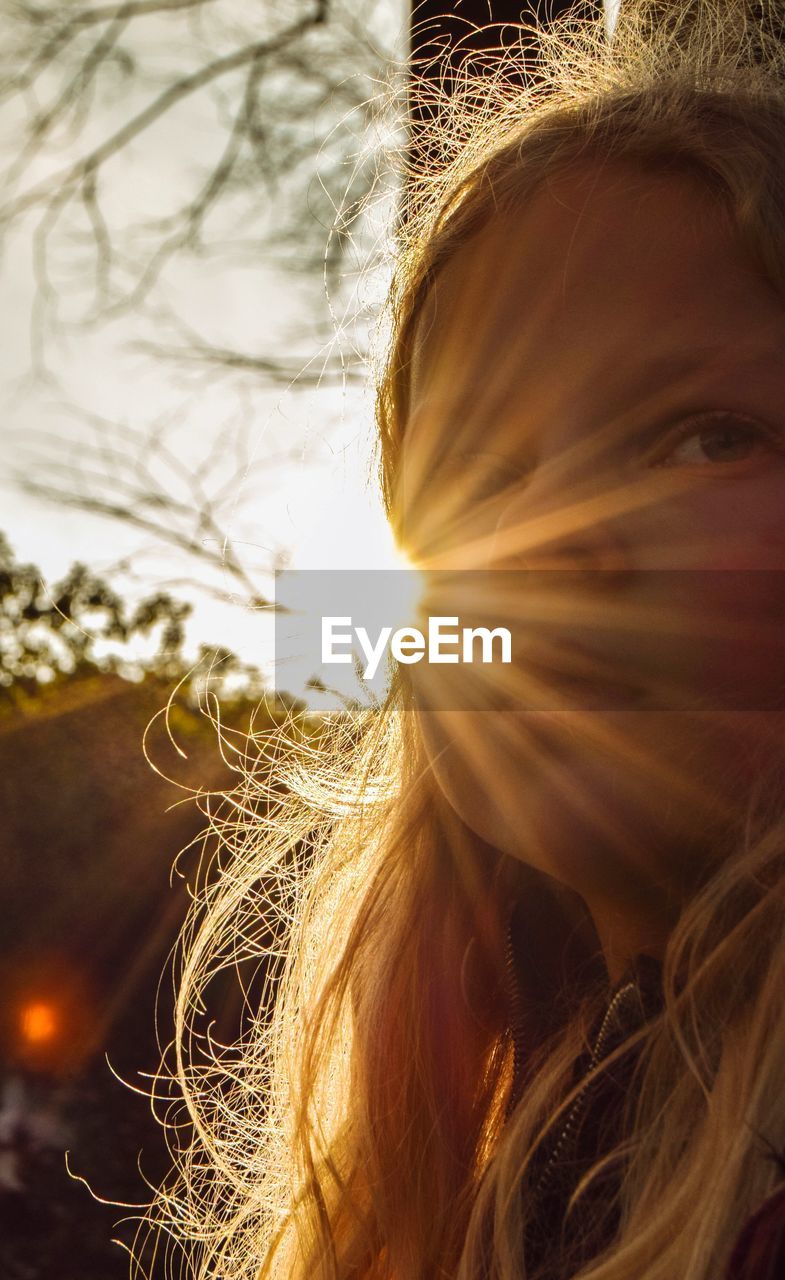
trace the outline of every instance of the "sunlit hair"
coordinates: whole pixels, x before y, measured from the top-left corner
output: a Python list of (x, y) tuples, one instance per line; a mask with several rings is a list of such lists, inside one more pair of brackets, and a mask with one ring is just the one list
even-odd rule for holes
[[(212, 818), (221, 846), (219, 876), (208, 876), (186, 931), (177, 1018), (177, 1085), (186, 1102), (194, 1142), (179, 1153), (179, 1173), (154, 1211), (196, 1276), (235, 1280), (436, 1280), (532, 1280), (521, 1257), (529, 1158), (545, 1127), (558, 1124), (570, 1102), (571, 1067), (608, 992), (578, 983), (559, 1033), (530, 1057), (524, 1097), (507, 1115), (514, 1070), (510, 1002), (504, 975), (504, 938), (511, 902), (536, 910), (551, 891), (546, 880), (474, 838), (440, 799), (412, 715), (401, 711), (395, 692), (385, 706), (353, 724), (339, 718), (315, 739), (278, 731), (235, 746), (240, 785)], [(601, 23), (565, 23), (542, 36), (540, 62), (528, 89), (512, 84), (510, 57), (442, 107), (437, 134), (427, 139), (428, 173), (413, 176), (388, 316), (392, 337), (378, 396), (383, 486), (393, 520), (401, 442), (406, 430), (412, 335), (435, 274), (496, 211), (525, 200), (546, 177), (588, 157), (630, 156), (645, 168), (677, 164), (707, 183), (778, 290), (785, 270), (785, 46), (744, 17), (746, 4), (640, 5), (625, 2), (611, 43)], [(665, 1009), (639, 1033), (642, 1057), (630, 1096), (626, 1144), (603, 1159), (622, 1163), (619, 1232), (605, 1251), (576, 1274), (585, 1280), (718, 1280), (742, 1223), (784, 1176), (768, 1149), (785, 1147), (785, 1019), (785, 896), (782, 779), (770, 779), (745, 823), (737, 846), (689, 902), (670, 937), (664, 962)], [(279, 991), (273, 1010), (261, 1011), (258, 980), (240, 1043), (226, 1048), (211, 1041), (199, 1004), (216, 971), (239, 964), (244, 974), (261, 964)]]

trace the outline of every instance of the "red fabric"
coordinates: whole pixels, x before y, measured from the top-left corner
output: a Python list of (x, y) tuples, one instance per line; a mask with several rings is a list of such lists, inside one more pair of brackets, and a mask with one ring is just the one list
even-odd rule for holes
[(785, 1185), (770, 1196), (746, 1223), (735, 1243), (724, 1280), (785, 1280)]

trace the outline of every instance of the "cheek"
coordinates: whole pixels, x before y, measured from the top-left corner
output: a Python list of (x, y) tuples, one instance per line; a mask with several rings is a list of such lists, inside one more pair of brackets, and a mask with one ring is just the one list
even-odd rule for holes
[(687, 619), (683, 639), (685, 655), (689, 655), (689, 677), (695, 693), (707, 709), (757, 713), (776, 712), (785, 706), (785, 575), (780, 568), (727, 567), (703, 570), (688, 575), (691, 600), (674, 601), (674, 615)]
[(439, 787), (462, 820), (486, 841), (581, 893), (601, 892), (621, 896), (653, 880), (679, 891), (691, 886), (739, 837), (749, 795), (762, 766), (784, 758), (785, 717), (731, 713), (690, 716), (683, 713), (646, 711), (527, 716), (510, 713), (444, 713), (423, 716), (423, 738)]
[(525, 751), (521, 751), (518, 728), (504, 713), (483, 713), (450, 710), (446, 711), (418, 712), (418, 721), (426, 755), (435, 778), (446, 799), (466, 824), (489, 843), (507, 852), (520, 856), (520, 810), (521, 790), (530, 762)]
[[(785, 705), (785, 481), (779, 471), (740, 482), (700, 486), (685, 499), (661, 506), (635, 533), (640, 545), (652, 549), (645, 566), (653, 570), (646, 588), (665, 624), (659, 638), (636, 636), (634, 643), (644, 654), (649, 643), (652, 671), (684, 681), (687, 695), (693, 691), (710, 710), (773, 711)], [(664, 564), (670, 571), (657, 573)]]
[(781, 464), (743, 479), (714, 484), (696, 492), (683, 510), (672, 512), (674, 523), (681, 525), (685, 548), (690, 548), (698, 566), (710, 569), (785, 571), (785, 467)]

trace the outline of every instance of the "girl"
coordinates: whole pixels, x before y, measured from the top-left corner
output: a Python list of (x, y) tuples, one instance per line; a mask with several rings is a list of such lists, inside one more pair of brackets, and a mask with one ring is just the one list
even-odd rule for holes
[(197, 1131), (169, 1230), (200, 1242), (190, 1262), (198, 1276), (339, 1280), (761, 1280), (785, 1273), (785, 833), (780, 571), (785, 564), (785, 93), (781, 43), (741, 5), (624, 6), (611, 43), (595, 24), (542, 37), (543, 61), (529, 91), (470, 85), (444, 168), (414, 187), (391, 299), (393, 335), (378, 398), (383, 490), (399, 539), (425, 575), (479, 568), (506, 608), (521, 611), (520, 571), (528, 575), (527, 632), (510, 677), (517, 695), (494, 712), (430, 704), (415, 680), (398, 677), (385, 707), (312, 743), (262, 742), (266, 783), (251, 771), (238, 795), (241, 815), (263, 811), (238, 840), (187, 956), (177, 1033), (183, 1043), (212, 956), (288, 956), (271, 1019), (255, 1018), (240, 1049), (211, 1051), (211, 1071), (182, 1057), (179, 1075)]

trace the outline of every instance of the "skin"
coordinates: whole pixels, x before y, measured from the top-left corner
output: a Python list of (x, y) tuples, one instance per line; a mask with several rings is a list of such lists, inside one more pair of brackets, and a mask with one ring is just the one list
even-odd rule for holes
[[(423, 737), (437, 781), (456, 812), (479, 836), (580, 893), (592, 917), (612, 978), (641, 950), (660, 955), (684, 902), (737, 840), (755, 777), (782, 757), (785, 654), (779, 635), (784, 603), (776, 575), (747, 571), (785, 568), (785, 305), (747, 253), (720, 202), (693, 175), (586, 162), (542, 187), (514, 214), (495, 216), (441, 271), (418, 324), (398, 504), (409, 551), (428, 576), (444, 568), (542, 569), (508, 679), (554, 680), (557, 694), (539, 710), (469, 711), (445, 707), (419, 714)], [(643, 701), (603, 690), (610, 677), (644, 688)], [(521, 591), (498, 606), (499, 616), (522, 617)], [(439, 611), (461, 613), (458, 598)]]

